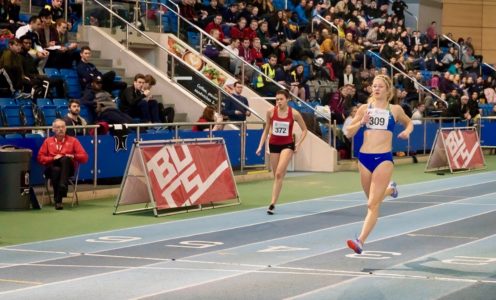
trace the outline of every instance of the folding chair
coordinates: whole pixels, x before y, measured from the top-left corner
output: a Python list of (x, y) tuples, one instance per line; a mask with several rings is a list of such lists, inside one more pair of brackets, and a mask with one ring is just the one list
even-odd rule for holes
[[(75, 166), (74, 175), (70, 177), (69, 177), (68, 181), (70, 186), (72, 186), (72, 194), (71, 207), (74, 207), (74, 205), (79, 205), (78, 197), (77, 192), (77, 188), (80, 168), (78, 163), (77, 162)], [(45, 192), (46, 192), (49, 200), (52, 205), (54, 202), (53, 198), (50, 195), (49, 185), (51, 178), (47, 177), (46, 170), (46, 168), (43, 173), (44, 182), (45, 186), (45, 190), (42, 194), (43, 199), (45, 196)]]

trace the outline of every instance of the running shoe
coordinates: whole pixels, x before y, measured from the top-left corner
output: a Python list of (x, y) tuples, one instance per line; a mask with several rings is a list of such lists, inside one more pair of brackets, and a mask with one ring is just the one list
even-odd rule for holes
[(267, 214), (271, 215), (275, 214), (274, 213), (275, 206), (272, 204), (271, 204), (268, 209), (267, 212)]
[(396, 183), (393, 181), (391, 181), (387, 187), (392, 189), (392, 192), (390, 196), (393, 198), (397, 198), (399, 193), (397, 187), (397, 183)]
[(355, 252), (355, 253), (360, 254), (361, 254), (363, 249), (363, 245), (362, 244), (358, 238), (354, 239), (356, 240), (348, 240), (347, 242), (347, 246)]

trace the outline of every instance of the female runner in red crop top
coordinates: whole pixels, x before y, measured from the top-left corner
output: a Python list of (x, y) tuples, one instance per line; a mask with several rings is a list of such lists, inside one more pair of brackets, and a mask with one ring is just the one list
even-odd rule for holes
[[(269, 146), (271, 167), (274, 175), (274, 181), (271, 202), (267, 212), (268, 214), (272, 215), (282, 187), (282, 183), (286, 173), (288, 165), (294, 153), (297, 152), (307, 133), (307, 128), (300, 113), (288, 106), (289, 96), (289, 92), (285, 90), (281, 90), (276, 93), (276, 106), (267, 111), (266, 125), (259, 144), (256, 154), (260, 155), (267, 137), (270, 132)], [(299, 141), (295, 143), (293, 136), (293, 124), (296, 120), (302, 131), (301, 137)]]

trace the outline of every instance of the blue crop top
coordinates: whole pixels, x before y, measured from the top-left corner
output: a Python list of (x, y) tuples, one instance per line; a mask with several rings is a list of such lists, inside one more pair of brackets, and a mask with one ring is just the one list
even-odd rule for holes
[(368, 112), (370, 116), (369, 121), (365, 126), (365, 130), (373, 129), (378, 130), (387, 130), (393, 132), (396, 122), (392, 113), (391, 114), (390, 105), (388, 105), (388, 109), (373, 108), (370, 104), (367, 109), (367, 114)]

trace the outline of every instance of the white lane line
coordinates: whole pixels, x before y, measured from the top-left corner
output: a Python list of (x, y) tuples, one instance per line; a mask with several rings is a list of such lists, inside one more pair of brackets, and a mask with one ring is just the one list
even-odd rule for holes
[[(419, 261), (423, 259), (431, 257), (437, 254), (442, 254), (440, 253), (451, 251), (455, 249), (476, 243), (480, 242), (484, 242), (486, 240), (496, 237), (496, 233), (495, 235), (488, 236), (480, 239), (462, 244), (452, 247), (429, 253), (423, 256), (412, 259), (389, 267), (389, 269), (392, 269), (400, 267), (412, 262)], [(334, 284), (329, 285), (312, 291), (307, 292), (303, 294), (294, 296), (290, 298), (285, 299), (296, 299), (314, 294), (327, 289), (334, 288), (338, 286), (350, 284), (359, 278), (355, 278), (353, 279), (344, 281)], [(475, 283), (494, 283), (490, 280), (465, 279), (468, 280), (475, 280), (474, 284)], [(425, 277), (430, 278), (443, 278), (445, 277), (440, 277), (424, 275)], [(382, 240), (384, 239), (378, 239), (370, 242), (370, 243)], [(382, 272), (375, 274), (383, 274)], [(415, 276), (421, 276), (420, 274)], [(383, 273), (386, 274), (391, 274), (389, 273)]]
[(0, 251), (22, 252), (38, 253), (59, 254), (67, 255), (65, 254), (72, 255), (78, 255), (82, 253), (59, 251), (40, 250), (28, 249), (9, 248), (0, 248)]
[(464, 239), (476, 240), (480, 239), (476, 237), (458, 236), (446, 235), (441, 235), (423, 234), (415, 234), (411, 233), (413, 234), (407, 234), (408, 236), (417, 237), (429, 237), (438, 238), (457, 239)]
[[(362, 221), (349, 223), (317, 230), (315, 231), (288, 236), (252, 243), (242, 245), (230, 248), (223, 249), (223, 251), (239, 248), (259, 243), (268, 242), (291, 237), (298, 236), (331, 229), (353, 224), (361, 223)], [(373, 242), (399, 236), (408, 233), (432, 227), (446, 224), (481, 215), (494, 211), (493, 209), (492, 211), (488, 211), (478, 214), (453, 220), (446, 222), (414, 229), (413, 230), (388, 236), (378, 239), (370, 241)], [(110, 275), (118, 272), (122, 272), (127, 270), (117, 270), (115, 271), (80, 277), (41, 285), (36, 287), (50, 286), (59, 283), (73, 282), (74, 281), (87, 279), (96, 277)], [(318, 253), (302, 257), (300, 257), (284, 262), (286, 264), (299, 260), (302, 260), (316, 256), (340, 250), (347, 247), (340, 247)], [(386, 216), (384, 217), (390, 217), (400, 215), (411, 212), (443, 205), (447, 205), (447, 203), (441, 203), (441, 204), (417, 209)], [(213, 282), (249, 273), (254, 271), (249, 271), (241, 274), (204, 281), (198, 284)], [(34, 288), (32, 287), (28, 287), (2, 292), (0, 292), (0, 295), (10, 293), (18, 292)], [(210, 251), (190, 256), (188, 258), (215, 253), (217, 250)], [(495, 192), (474, 197), (465, 198), (458, 201), (466, 201), (466, 200), (495, 194)], [(61, 258), (54, 258), (56, 259), (40, 260), (40, 262), (55, 260)], [(182, 287), (177, 289), (188, 288), (186, 287)]]
[[(320, 213), (361, 206), (364, 204), (353, 205), (341, 208), (324, 211), (308, 214), (304, 214), (286, 218), (279, 218), (274, 220), (257, 222), (225, 228), (178, 236), (174, 236), (158, 240), (140, 242), (131, 245), (111, 247), (94, 252), (95, 253), (120, 249), (124, 249), (130, 247), (165, 241), (171, 239), (175, 239), (182, 238), (194, 235), (207, 234), (222, 231), (247, 227), (267, 223), (274, 221), (280, 221), (314, 215)], [(450, 184), (455, 183), (457, 188), (466, 187), (471, 187), (473, 183), (467, 183), (467, 185), (462, 185), (468, 181), (463, 179), (463, 182), (459, 183), (461, 176), (451, 178), (419, 182), (406, 185), (410, 187), (419, 185), (425, 188), (425, 185), (429, 186), (433, 184), (437, 187), (445, 186), (444, 188), (433, 188), (433, 191), (414, 193), (397, 198), (399, 199), (387, 200), (383, 202), (396, 201), (402, 198), (416, 196), (424, 194), (449, 190), (446, 186)], [(40, 241), (16, 245), (10, 247), (19, 247), (47, 243), (47, 242), (62, 241), (78, 238), (91, 237), (98, 235), (132, 230), (150, 227), (161, 226), (170, 226), (167, 224), (172, 224), (186, 222), (190, 222), (193, 218), (158, 224), (151, 224), (123, 229), (112, 230), (89, 234), (85, 234), (44, 241)], [(356, 195), (363, 195), (363, 191), (323, 197), (283, 204), (279, 206), (290, 206), (297, 205), (303, 202), (307, 203), (311, 202), (330, 201), (340, 197)], [(478, 184), (482, 184), (495, 182), (494, 177), (491, 177), (492, 174), (496, 175), (496, 172), (487, 172), (483, 173), (464, 175), (463, 178), (469, 177), (474, 178), (482, 177)], [(265, 208), (255, 208), (246, 210), (226, 213), (217, 215), (201, 216), (194, 219), (197, 220), (223, 217), (235, 214), (241, 214), (252, 211), (263, 210)], [(420, 191), (423, 189), (415, 189)]]

